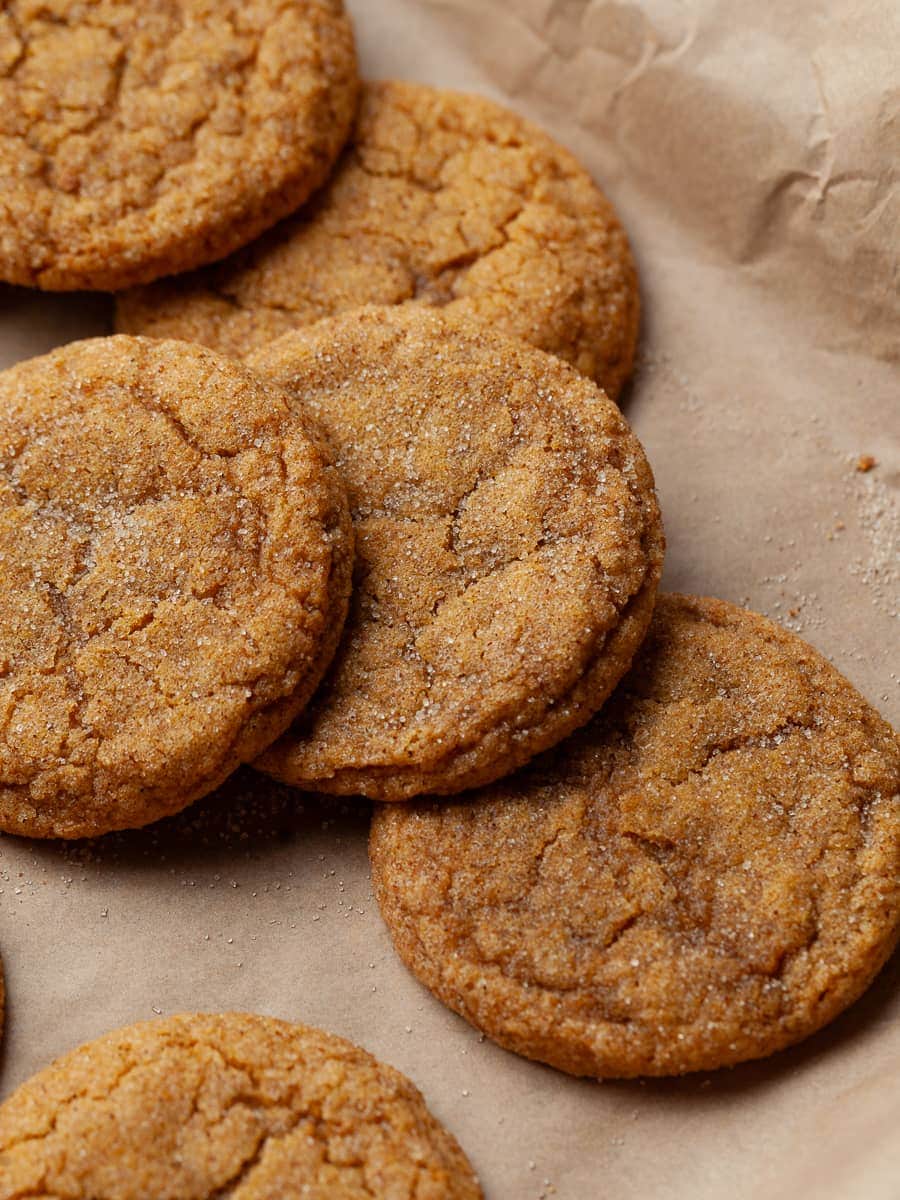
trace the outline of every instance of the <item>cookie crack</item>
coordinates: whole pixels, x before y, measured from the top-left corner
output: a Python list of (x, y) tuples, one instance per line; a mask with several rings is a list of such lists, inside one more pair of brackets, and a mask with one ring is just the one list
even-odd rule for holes
[(169, 424), (183, 443), (191, 448), (203, 459), (218, 458), (229, 460), (238, 457), (247, 447), (242, 447), (232, 451), (222, 449), (212, 450), (201, 444), (189, 431), (177, 414), (157, 397), (151, 397), (144, 392), (136, 391), (134, 397), (144, 410), (160, 417)]
[[(124, 75), (128, 65), (127, 54), (123, 51), (112, 67), (112, 78), (113, 93), (108, 105), (98, 112), (84, 124), (72, 129), (63, 137), (53, 153), (49, 153), (38, 144), (29, 143), (31, 149), (42, 155), (44, 162), (44, 178), (49, 181), (49, 174), (55, 166), (60, 147), (75, 138), (89, 138), (101, 124), (109, 121), (109, 107), (115, 108), (120, 96)], [(51, 183), (52, 189), (73, 196), (81, 195), (83, 188), (83, 179), (79, 177), (72, 188), (56, 182)], [(81, 105), (67, 105), (61, 102), (60, 106), (65, 112), (76, 113), (83, 111)]]
[[(253, 1151), (238, 1167), (228, 1179), (207, 1194), (207, 1200), (223, 1200), (232, 1195), (235, 1189), (248, 1181), (249, 1177), (259, 1164), (271, 1140), (263, 1130)], [(290, 1133), (302, 1122), (302, 1118), (298, 1118)]]
[(808, 724), (794, 719), (787, 719), (767, 733), (759, 734), (736, 735), (721, 742), (716, 742), (708, 746), (702, 761), (697, 767), (688, 768), (674, 776), (666, 775), (662, 776), (666, 783), (675, 788), (689, 779), (705, 775), (711, 765), (720, 758), (747, 749), (767, 749), (778, 743), (774, 740), (794, 732), (806, 732), (812, 727)]
[[(57, 1132), (59, 1123), (65, 1112), (75, 1104), (84, 1100), (108, 1099), (120, 1088), (124, 1080), (146, 1065), (144, 1062), (126, 1059), (121, 1068), (101, 1097), (95, 1096), (91, 1093), (90, 1086), (86, 1084), (78, 1091), (66, 1097), (57, 1104), (45, 1128), (37, 1133), (21, 1136), (6, 1144), (1, 1153), (6, 1153), (37, 1141), (44, 1141)], [(31, 1195), (30, 1190), (18, 1194)], [(16, 1196), (12, 1195), (8, 1200), (16, 1200)]]
[(550, 852), (569, 831), (564, 827), (555, 831), (550, 837), (545, 840), (536, 855), (532, 867), (532, 877), (530, 885), (520, 898), (519, 903), (523, 902), (526, 897), (536, 888), (542, 872), (545, 859)]
[(672, 840), (661, 835), (654, 836), (636, 831), (623, 829), (619, 831), (619, 835), (641, 849), (646, 856), (656, 862), (662, 864), (668, 860), (676, 849), (676, 843)]

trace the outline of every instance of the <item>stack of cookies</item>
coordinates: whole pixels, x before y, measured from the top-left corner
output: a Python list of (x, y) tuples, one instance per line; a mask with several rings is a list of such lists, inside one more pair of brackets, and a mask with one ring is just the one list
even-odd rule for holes
[[(767, 1055), (818, 1030), (866, 989), (900, 937), (900, 748), (892, 729), (828, 663), (791, 633), (723, 601), (658, 593), (665, 543), (650, 465), (615, 402), (633, 367), (640, 302), (627, 238), (609, 203), (573, 156), (519, 117), (485, 100), (403, 83), (358, 84), (351, 29), (338, 0), (173, 1), (149, 4), (13, 1), (0, 15), (0, 279), (41, 289), (117, 289), (116, 335), (73, 344), (0, 374), (0, 830), (27, 837), (82, 838), (149, 824), (212, 792), (242, 763), (300, 789), (377, 801), (369, 844), (375, 893), (401, 958), (440, 999), (504, 1047), (576, 1075), (676, 1075)], [(52, 1065), (0, 1106), (0, 1197), (480, 1196), (464, 1155), (406, 1079), (331, 1034), (247, 1014), (189, 1015), (116, 1032)]]

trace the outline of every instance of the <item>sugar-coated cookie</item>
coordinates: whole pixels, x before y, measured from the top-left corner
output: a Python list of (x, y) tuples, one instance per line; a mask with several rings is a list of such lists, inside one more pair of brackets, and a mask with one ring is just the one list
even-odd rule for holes
[(324, 429), (348, 490), (358, 540), (352, 608), (336, 658), (308, 710), (257, 765), (286, 782), (310, 789), (397, 801), (425, 792), (449, 793), (497, 779), (586, 722), (624, 674), (650, 620), (663, 557), (663, 535), (652, 475), (639, 443), (615, 406), (595, 385), (558, 359), (471, 323), (422, 306), (362, 309), (287, 335), (247, 360), (252, 369), (284, 391)]
[(231, 253), (295, 209), (325, 180), (351, 129), (358, 88), (352, 31), (340, 0), (51, 0), (11, 0), (0, 7), (0, 281), (52, 290), (123, 288), (196, 267)]
[(667, 1075), (717, 1067), (770, 1054), (813, 1033), (859, 996), (889, 956), (900, 934), (900, 747), (892, 730), (836, 670), (801, 640), (763, 618), (720, 601), (665, 594), (658, 602), (651, 629), (630, 673), (596, 719), (580, 733), (512, 779), (453, 803), (382, 807), (375, 814), (370, 845), (376, 896), (405, 964), (442, 1000), (506, 1048), (575, 1074), (597, 1076)]
[(327, 457), (279, 390), (258, 380), (238, 364), (199, 346), (120, 336), (75, 343), (0, 373), (0, 830), (31, 836), (81, 837), (141, 825), (178, 810), (214, 788), (241, 763), (257, 756), (299, 712), (332, 656), (346, 612), (352, 566), (352, 530), (344, 487)]
[(202, 1200), (337, 1200), (479, 1200), (483, 1192), (455, 1139), (430, 1114), (420, 1093), (404, 1076), (343, 1039), (315, 1029), (254, 1014), (184, 1015), (127, 1027), (74, 1050), (24, 1084), (0, 1108), (0, 1200), (27, 1196), (32, 1200), (145, 1200), (162, 1197)]
[(489, 100), (415, 84), (393, 82), (367, 85), (355, 134), (331, 181), (308, 207), (235, 257), (189, 278), (168, 280), (119, 298), (117, 327), (126, 332), (190, 338), (239, 357), (288, 330), (361, 305), (419, 302), (471, 317), (561, 357), (598, 382), (614, 400), (632, 369), (639, 315), (637, 276), (626, 236), (609, 202), (576, 159), (535, 126)]

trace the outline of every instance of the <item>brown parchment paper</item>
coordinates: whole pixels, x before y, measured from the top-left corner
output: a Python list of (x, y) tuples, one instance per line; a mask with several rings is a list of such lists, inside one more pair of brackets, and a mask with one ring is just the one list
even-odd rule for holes
[[(641, 264), (645, 313), (640, 367), (623, 406), (646, 446), (657, 476), (669, 538), (667, 586), (731, 598), (776, 616), (824, 651), (890, 719), (898, 719), (898, 274), (900, 94), (900, 11), (895, 0), (766, 0), (355, 0), (363, 68), (369, 76), (400, 76), (486, 92), (539, 120), (584, 158), (619, 207)], [(896, 957), (865, 998), (826, 1032), (767, 1062), (671, 1082), (601, 1083), (575, 1080), (502, 1052), (440, 1006), (398, 965), (371, 898), (365, 849), (366, 807), (310, 801), (298, 812), (288, 794), (243, 774), (228, 790), (164, 826), (77, 847), (0, 839), (0, 940), (10, 997), (0, 1087), (4, 1095), (54, 1055), (120, 1024), (178, 1010), (244, 1008), (320, 1024), (357, 1041), (410, 1075), (471, 1156), (489, 1197), (635, 1200), (729, 1198), (895, 1200), (900, 1196), (900, 972)], [(78, 336), (107, 331), (109, 314), (104, 298), (46, 297), (0, 289), (0, 361), (7, 364)], [(862, 454), (879, 460), (868, 473), (854, 468)]]

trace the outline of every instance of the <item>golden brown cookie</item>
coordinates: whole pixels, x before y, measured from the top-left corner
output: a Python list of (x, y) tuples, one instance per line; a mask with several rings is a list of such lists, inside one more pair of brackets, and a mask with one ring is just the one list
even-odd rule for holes
[(335, 661), (304, 717), (256, 765), (286, 782), (321, 791), (399, 801), (424, 792), (452, 793), (505, 775), (588, 720), (624, 674), (649, 622), (662, 564), (663, 536), (652, 476), (640, 445), (615, 406), (597, 387), (558, 359), (478, 326), (423, 307), (362, 309), (285, 336), (247, 360), (249, 366), (284, 390), (323, 426), (348, 489), (357, 537), (357, 562), (351, 611)]
[(506, 1048), (575, 1074), (614, 1077), (680, 1074), (768, 1055), (817, 1031), (863, 992), (897, 944), (900, 923), (900, 747), (893, 731), (840, 674), (806, 644), (763, 618), (720, 601), (668, 595), (659, 598), (651, 629), (629, 675), (593, 723), (518, 776), (468, 799), (440, 806), (424, 803), (376, 812), (370, 844), (376, 894), (402, 960), (440, 999)]
[(0, 830), (32, 836), (80, 837), (146, 824), (211, 791), (239, 764), (254, 757), (285, 729), (313, 690), (337, 643), (350, 588), (352, 533), (344, 489), (332, 465), (277, 388), (263, 384), (233, 361), (187, 343), (120, 337), (77, 342), (0, 375)]
[(319, 1030), (250, 1014), (228, 1013), (216, 1015), (191, 1014), (133, 1025), (76, 1049), (21, 1086), (0, 1108), (0, 1200), (145, 1200), (164, 1197), (180, 1200), (368, 1200), (478, 1200), (483, 1192), (456, 1140), (430, 1114), (419, 1091), (403, 1076), (347, 1041)]
[(239, 248), (302, 204), (327, 176), (352, 127), (358, 87), (352, 31), (340, 0), (111, 0), (89, 3), (78, 0), (13, 0), (0, 6), (0, 280), (50, 290), (122, 288), (208, 263)]
[(467, 315), (561, 357), (598, 382), (614, 400), (632, 368), (639, 317), (637, 278), (627, 238), (609, 202), (574, 157), (529, 122), (485, 99), (395, 81), (366, 86), (355, 136), (331, 182), (310, 207), (231, 260), (190, 278), (169, 281), (119, 298), (117, 322), (122, 331), (189, 338), (240, 357), (289, 330), (367, 303), (394, 304), (416, 301)]

